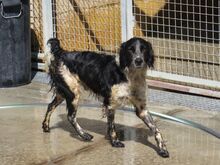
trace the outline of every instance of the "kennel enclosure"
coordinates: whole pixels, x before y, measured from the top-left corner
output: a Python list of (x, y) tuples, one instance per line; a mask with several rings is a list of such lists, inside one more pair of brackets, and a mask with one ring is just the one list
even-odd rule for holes
[(68, 50), (88, 50), (107, 53), (117, 55), (121, 42), (125, 41), (134, 36), (141, 37), (152, 42), (156, 57), (156, 64), (154, 70), (149, 70), (147, 77), (150, 85), (166, 88), (171, 88), (182, 91), (189, 91), (193, 93), (202, 93), (208, 95), (220, 97), (219, 93), (220, 87), (220, 57), (219, 52), (220, 48), (219, 43), (220, 13), (220, 5), (219, 1), (211, 0), (210, 1), (204, 0), (145, 0), (95, 0), (88, 1), (84, 0), (52, 0), (44, 1), (38, 0), (36, 1), (31, 1), (32, 6), (31, 27), (35, 35), (32, 39), (32, 44), (34, 57), (38, 69), (44, 69), (43, 56), (44, 58), (44, 46), (47, 39), (51, 37), (56, 37), (60, 39), (63, 47)]

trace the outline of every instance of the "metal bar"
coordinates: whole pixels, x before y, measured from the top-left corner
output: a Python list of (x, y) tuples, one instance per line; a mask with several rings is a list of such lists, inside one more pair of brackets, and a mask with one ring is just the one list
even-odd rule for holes
[(44, 60), (45, 55), (46, 54), (37, 52), (33, 52), (31, 53), (32, 59), (40, 60)]
[(121, 28), (122, 42), (124, 42), (128, 40), (133, 37), (134, 20), (133, 12), (132, 7), (133, 7), (132, 2), (132, 0), (121, 0)]
[(44, 45), (44, 49), (45, 51), (47, 40), (53, 37), (54, 37), (53, 34), (53, 22), (52, 11), (53, 13), (52, 8), (52, 0), (42, 0), (42, 9), (43, 25), (43, 37)]
[(121, 5), (121, 10), (120, 8), (121, 12), (121, 38), (122, 42), (128, 41), (127, 40), (127, 19), (126, 10), (126, 6), (127, 0), (121, 0), (120, 7)]
[(215, 88), (219, 88), (220, 90), (220, 83), (219, 81), (215, 81), (204, 79), (192, 77), (180, 75), (168, 73), (156, 71), (149, 70), (148, 69), (147, 76), (152, 77), (163, 79), (171, 80), (184, 83), (188, 83), (197, 85), (201, 85)]
[(189, 86), (187, 86), (176, 84), (164, 82), (163, 81), (153, 80), (148, 79), (146, 80), (148, 85), (148, 86), (160, 88), (167, 89), (175, 91), (178, 91), (188, 93), (200, 95), (205, 96), (217, 98), (220, 98), (220, 91), (209, 90), (207, 89), (197, 88)]
[(127, 40), (128, 40), (133, 37), (134, 20), (133, 11), (133, 7), (132, 0), (127, 0), (126, 6), (126, 10), (127, 20), (126, 18), (127, 24)]
[(46, 67), (45, 63), (33, 62), (32, 65), (32, 69), (41, 70), (46, 71)]

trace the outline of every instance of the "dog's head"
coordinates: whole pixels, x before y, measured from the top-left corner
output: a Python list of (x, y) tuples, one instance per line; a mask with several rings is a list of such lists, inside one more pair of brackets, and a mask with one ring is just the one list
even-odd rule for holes
[(126, 42), (122, 43), (121, 47), (120, 48), (120, 67), (123, 69), (127, 68), (126, 67), (130, 68), (134, 68), (137, 69), (150, 67), (151, 69), (154, 65), (154, 54), (151, 43), (141, 38), (133, 37), (135, 38), (132, 38)]
[(58, 39), (56, 38), (52, 38), (48, 40), (47, 43), (47, 51), (52, 52), (50, 53), (54, 53), (60, 50), (60, 43)]

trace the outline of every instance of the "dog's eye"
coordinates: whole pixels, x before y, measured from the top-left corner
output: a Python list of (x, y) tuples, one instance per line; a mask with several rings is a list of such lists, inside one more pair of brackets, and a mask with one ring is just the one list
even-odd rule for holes
[(134, 52), (135, 52), (135, 48), (132, 46), (128, 48), (129, 51)]
[(140, 47), (141, 52), (146, 50), (147, 49), (146, 46), (142, 45)]

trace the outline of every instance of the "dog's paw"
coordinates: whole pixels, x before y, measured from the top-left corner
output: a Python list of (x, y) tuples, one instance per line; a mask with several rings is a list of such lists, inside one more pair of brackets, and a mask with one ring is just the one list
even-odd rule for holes
[(93, 138), (93, 136), (88, 133), (84, 132), (86, 133), (84, 133), (81, 135), (79, 136), (85, 141), (91, 141)]
[(44, 124), (42, 126), (43, 132), (49, 133), (50, 131), (50, 129), (48, 125)]
[(159, 155), (164, 158), (168, 158), (169, 156), (169, 152), (168, 151), (164, 149), (160, 149), (158, 152)]
[(126, 146), (121, 142), (122, 141), (117, 140), (113, 140), (111, 143), (113, 147), (121, 148)]

